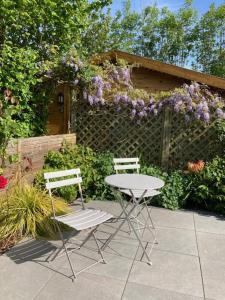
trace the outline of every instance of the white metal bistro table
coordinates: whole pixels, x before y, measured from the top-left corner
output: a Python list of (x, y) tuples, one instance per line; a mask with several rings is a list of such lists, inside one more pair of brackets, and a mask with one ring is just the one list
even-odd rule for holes
[[(133, 212), (137, 205), (139, 205), (144, 198), (146, 193), (151, 190), (156, 190), (162, 188), (164, 185), (164, 181), (158, 178), (151, 176), (139, 174), (116, 174), (105, 177), (105, 182), (109, 185), (115, 190), (122, 190), (124, 189), (129, 190), (131, 195), (132, 195), (133, 205), (129, 206), (124, 204), (124, 202), (120, 196), (119, 198), (119, 202), (121, 206), (123, 214), (126, 215), (122, 222), (113, 234), (109, 238), (104, 245), (103, 248), (105, 248), (115, 236), (121, 228), (126, 221), (127, 221), (131, 229), (134, 233), (143, 251), (143, 255), (145, 255), (149, 264), (151, 265), (150, 254), (153, 248), (154, 242), (156, 238), (155, 237), (150, 250), (150, 253), (147, 252), (140, 235), (139, 234), (131, 221), (131, 217)], [(140, 196), (138, 199), (134, 197), (133, 191), (140, 191)], [(145, 201), (145, 204), (148, 216), (147, 218), (150, 219), (150, 214)], [(148, 220), (146, 220), (145, 225), (146, 225)]]

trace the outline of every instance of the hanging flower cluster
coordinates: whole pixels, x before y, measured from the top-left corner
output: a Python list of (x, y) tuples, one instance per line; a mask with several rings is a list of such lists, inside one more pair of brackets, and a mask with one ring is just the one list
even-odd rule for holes
[(186, 122), (197, 119), (209, 124), (212, 115), (225, 120), (225, 114), (224, 110), (225, 104), (223, 99), (209, 90), (207, 86), (198, 84), (196, 81), (189, 85), (184, 84), (182, 88), (168, 92), (160, 99), (159, 94), (148, 94), (140, 90), (140, 94), (144, 94), (140, 98), (136, 91), (135, 97), (134, 96), (133, 90), (138, 91), (133, 88), (131, 82), (130, 69), (127, 67), (122, 68), (120, 67), (107, 73), (107, 77), (97, 75), (92, 78), (92, 84), (89, 89), (84, 91), (83, 96), (91, 106), (101, 106), (106, 104), (114, 107), (117, 112), (126, 109), (131, 118), (140, 120), (150, 116), (156, 116), (161, 112), (163, 107), (168, 106), (177, 113), (183, 113)]
[(186, 122), (194, 120), (199, 120), (205, 123), (209, 123), (212, 118), (216, 117), (221, 119), (225, 119), (225, 102), (220, 96), (211, 92), (207, 86), (194, 82), (189, 85), (185, 83), (183, 86), (172, 91), (153, 93), (148, 93), (142, 89), (135, 89), (132, 84), (131, 77), (132, 66), (129, 66), (124, 60), (113, 64), (107, 61), (100, 66), (82, 62), (78, 57), (71, 52), (63, 57), (60, 62), (61, 66), (61, 73), (66, 73), (66, 81), (83, 92), (83, 98), (93, 107), (101, 108), (107, 106), (113, 107), (116, 112), (126, 112), (130, 118), (139, 121), (151, 116), (158, 116), (164, 107), (169, 106), (174, 112), (183, 114)]

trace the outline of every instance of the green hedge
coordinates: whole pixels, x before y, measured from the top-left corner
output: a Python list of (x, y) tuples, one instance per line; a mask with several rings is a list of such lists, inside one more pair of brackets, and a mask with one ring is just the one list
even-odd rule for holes
[[(207, 209), (225, 214), (225, 157), (215, 157), (212, 161), (207, 163), (202, 171), (197, 173), (189, 173), (179, 170), (166, 172), (155, 166), (146, 166), (142, 161), (140, 173), (155, 176), (161, 178), (165, 181), (165, 185), (161, 190), (161, 194), (153, 198), (152, 204), (174, 210), (187, 207)], [(72, 145), (64, 144), (60, 151), (50, 151), (46, 156), (43, 170), (38, 173), (35, 179), (35, 184), (44, 188), (44, 182), (43, 173), (47, 171), (74, 168), (80, 167), (83, 180), (82, 186), (86, 200), (93, 199), (103, 199), (112, 200), (113, 196), (109, 187), (104, 182), (105, 177), (114, 173), (113, 166), (113, 154), (109, 153), (98, 153), (87, 147), (79, 145)], [(72, 186), (57, 189), (56, 194), (64, 198), (71, 203), (77, 196), (77, 189)]]

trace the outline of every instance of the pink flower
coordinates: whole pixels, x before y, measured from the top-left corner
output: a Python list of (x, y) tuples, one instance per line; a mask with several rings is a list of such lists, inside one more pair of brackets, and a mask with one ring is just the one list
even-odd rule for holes
[(6, 187), (8, 183), (8, 179), (3, 176), (0, 176), (0, 189), (4, 189)]

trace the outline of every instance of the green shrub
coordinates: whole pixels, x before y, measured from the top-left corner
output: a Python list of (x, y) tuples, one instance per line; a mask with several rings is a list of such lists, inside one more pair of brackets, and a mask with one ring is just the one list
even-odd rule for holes
[[(21, 186), (17, 184), (11, 187), (7, 193), (2, 197), (0, 206), (1, 210), (0, 219), (0, 240), (12, 236), (25, 236), (32, 235), (34, 238), (38, 236), (55, 237), (57, 232), (56, 223), (51, 219), (52, 213), (51, 197), (46, 192), (38, 189), (32, 186), (24, 184)], [(55, 203), (55, 208), (56, 214), (64, 214), (69, 212), (70, 210), (67, 204), (61, 199), (54, 199)]]
[[(161, 190), (161, 194), (152, 198), (152, 204), (174, 210), (179, 208), (188, 207), (195, 207), (206, 208), (215, 211), (221, 212), (225, 214), (225, 159), (217, 157), (210, 162), (206, 164), (205, 168), (199, 173), (186, 173), (179, 170), (166, 172), (160, 168), (155, 166), (148, 166), (141, 163), (141, 168), (140, 173), (158, 177), (165, 181), (165, 185)], [(51, 151), (47, 154), (43, 170), (36, 175), (35, 184), (39, 187), (44, 187), (45, 182), (42, 174), (47, 171), (60, 170), (80, 167), (83, 180), (82, 185), (85, 199), (105, 199), (109, 200), (114, 198), (110, 188), (104, 181), (105, 177), (114, 173), (113, 166), (113, 155), (110, 153), (98, 153), (87, 147), (79, 145), (71, 145), (63, 144), (61, 151)], [(63, 197), (69, 202), (75, 200), (78, 192), (76, 187), (72, 186), (70, 187), (64, 187), (56, 190), (56, 195)]]
[(191, 184), (188, 177), (182, 172), (180, 171), (174, 171), (169, 174), (168, 175), (165, 182), (165, 186), (162, 190), (162, 206), (173, 210), (181, 208), (185, 206), (187, 198), (188, 198), (190, 192)]
[[(108, 152), (100, 154), (95, 152), (91, 149), (87, 147), (79, 145), (74, 145), (64, 144), (60, 150), (61, 151), (50, 151), (47, 155), (45, 159), (44, 169), (37, 173), (35, 180), (35, 185), (44, 188), (45, 182), (43, 175), (44, 172), (77, 168), (81, 168), (81, 175), (83, 180), (82, 185), (83, 193), (86, 200), (96, 198), (101, 199), (106, 196), (108, 199), (113, 198), (109, 187), (104, 183), (104, 179), (107, 175), (111, 175), (113, 172), (112, 158), (112, 154), (108, 153)], [(78, 195), (78, 188), (74, 186), (70, 186), (56, 189), (55, 194), (64, 198), (69, 202), (74, 201)]]
[(225, 157), (216, 157), (210, 162), (206, 163), (205, 168), (200, 172), (192, 175), (192, 191), (189, 198), (189, 206), (207, 209), (213, 211), (225, 214)]
[(185, 174), (180, 171), (175, 171), (167, 173), (158, 167), (152, 166), (143, 166), (141, 169), (141, 173), (144, 174), (158, 177), (165, 181), (165, 186), (161, 190), (161, 194), (155, 197), (153, 197), (152, 202), (155, 205), (164, 207), (170, 209), (174, 210), (183, 207), (190, 192), (190, 184), (188, 178)]
[[(112, 200), (110, 199), (114, 199), (111, 189), (105, 182), (105, 177), (113, 174), (114, 173), (113, 164), (113, 156), (110, 152), (107, 152), (103, 153), (97, 153), (96, 159), (94, 164), (94, 168), (96, 169), (98, 175), (94, 184), (94, 190), (93, 192), (94, 198)], [(91, 193), (89, 196), (91, 197)]]

